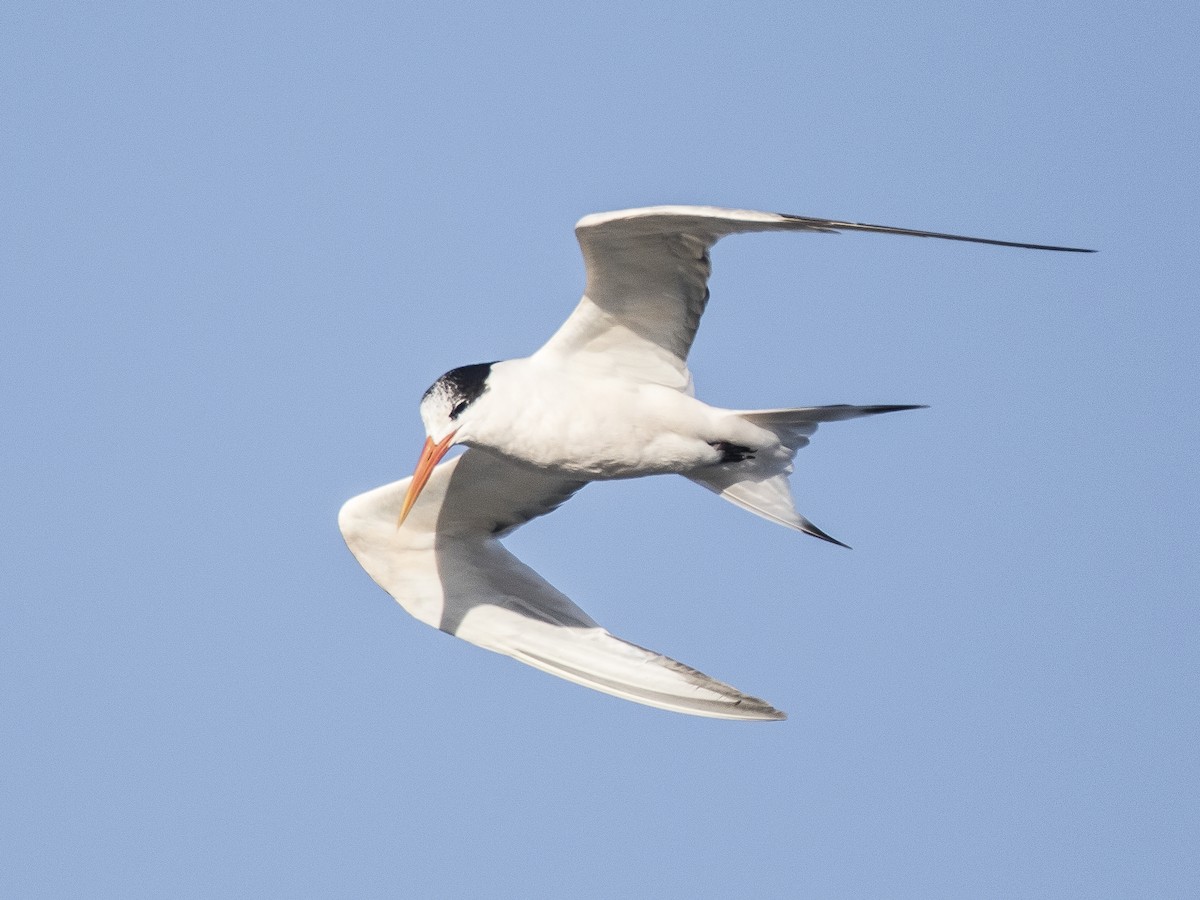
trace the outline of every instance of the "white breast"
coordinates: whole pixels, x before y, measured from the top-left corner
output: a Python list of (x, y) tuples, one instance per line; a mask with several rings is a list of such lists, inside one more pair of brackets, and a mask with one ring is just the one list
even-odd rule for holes
[(713, 462), (717, 454), (709, 442), (719, 440), (717, 411), (685, 394), (659, 385), (632, 382), (618, 377), (598, 377), (593, 373), (582, 373), (538, 359), (508, 360), (493, 367), (487, 392), (478, 399), (464, 444), (488, 447), (515, 459), (592, 480), (688, 471)]

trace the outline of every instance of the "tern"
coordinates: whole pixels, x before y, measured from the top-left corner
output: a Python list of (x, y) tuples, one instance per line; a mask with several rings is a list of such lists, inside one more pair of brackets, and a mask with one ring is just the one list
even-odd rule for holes
[[(370, 576), (418, 620), (460, 638), (581, 685), (638, 703), (693, 715), (742, 720), (782, 720), (784, 712), (684, 664), (613, 635), (501, 545), (498, 539), (562, 504), (588, 482), (677, 472), (750, 512), (782, 525), (840, 545), (795, 510), (787, 481), (795, 454), (822, 423), (921, 407), (914, 405), (844, 405), (758, 410), (714, 408), (695, 398), (686, 359), (709, 297), (710, 249), (722, 237), (745, 232), (874, 232), (1042, 250), (1092, 252), (1077, 248), (1013, 242), (836, 220), (711, 207), (659, 206), (587, 215), (575, 227), (586, 267), (586, 290), (576, 309), (546, 344), (528, 358), (461, 366), (439, 377), (419, 402), (426, 438), (414, 475), (347, 500), (339, 514), (339, 526), (350, 550)], [(446, 462), (441, 459), (452, 445), (466, 445), (466, 452)]]

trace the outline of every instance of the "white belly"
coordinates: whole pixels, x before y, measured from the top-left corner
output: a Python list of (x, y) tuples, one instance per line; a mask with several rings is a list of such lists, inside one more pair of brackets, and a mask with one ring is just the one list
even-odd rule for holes
[(590, 480), (636, 477), (643, 475), (691, 471), (714, 463), (721, 456), (711, 443), (723, 439), (716, 425), (728, 415), (679, 392), (659, 386), (638, 384), (616, 379), (585, 378), (558, 371), (551, 377), (534, 377), (519, 369), (512, 378), (494, 378), (497, 383), (478, 402), (479, 414), (463, 443), (485, 446), (516, 459)]

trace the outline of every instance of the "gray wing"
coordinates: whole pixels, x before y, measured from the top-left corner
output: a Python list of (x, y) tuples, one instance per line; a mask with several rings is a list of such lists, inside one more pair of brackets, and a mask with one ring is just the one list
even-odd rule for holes
[(339, 513), (339, 526), (349, 548), (369, 575), (417, 619), (481, 647), (510, 656), (553, 675), (635, 702), (694, 715), (739, 719), (780, 719), (785, 716), (770, 705), (669, 658), (613, 636), (500, 544), (498, 538), (533, 518), (552, 511), (583, 485), (506, 459), (474, 447), (455, 459), (438, 465), (402, 528), (396, 529), (397, 515), (410, 478), (380, 487), (349, 500)]
[(588, 273), (585, 294), (574, 312), (539, 353), (571, 356), (574, 363), (595, 369), (621, 372), (626, 377), (691, 390), (686, 360), (709, 296), (707, 283), (711, 268), (708, 250), (723, 236), (739, 233), (767, 231), (835, 232), (850, 230), (935, 238), (1031, 249), (1089, 252), (1072, 248), (1012, 242), (838, 220), (711, 207), (661, 206), (586, 215), (575, 228)]

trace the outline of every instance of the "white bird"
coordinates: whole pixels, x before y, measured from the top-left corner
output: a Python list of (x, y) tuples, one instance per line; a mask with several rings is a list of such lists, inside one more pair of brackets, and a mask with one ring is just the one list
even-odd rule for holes
[[(614, 636), (500, 545), (498, 540), (526, 522), (552, 511), (588, 482), (675, 472), (772, 521), (838, 544), (795, 510), (787, 482), (794, 456), (821, 423), (919, 407), (846, 405), (762, 410), (720, 410), (695, 399), (686, 359), (709, 296), (709, 250), (722, 236), (755, 231), (868, 231), (1045, 250), (1088, 251), (807, 217), (707, 207), (661, 206), (588, 215), (575, 225), (587, 270), (586, 291), (574, 312), (542, 348), (528, 358), (465, 366), (448, 371), (427, 390), (419, 406), (427, 437), (413, 476), (354, 497), (341, 508), (338, 524), (351, 551), (371, 577), (417, 619), (458, 637), (584, 686), (647, 705), (702, 716), (751, 720), (783, 719), (784, 713), (688, 666)], [(455, 443), (471, 448), (450, 462), (438, 463)]]

